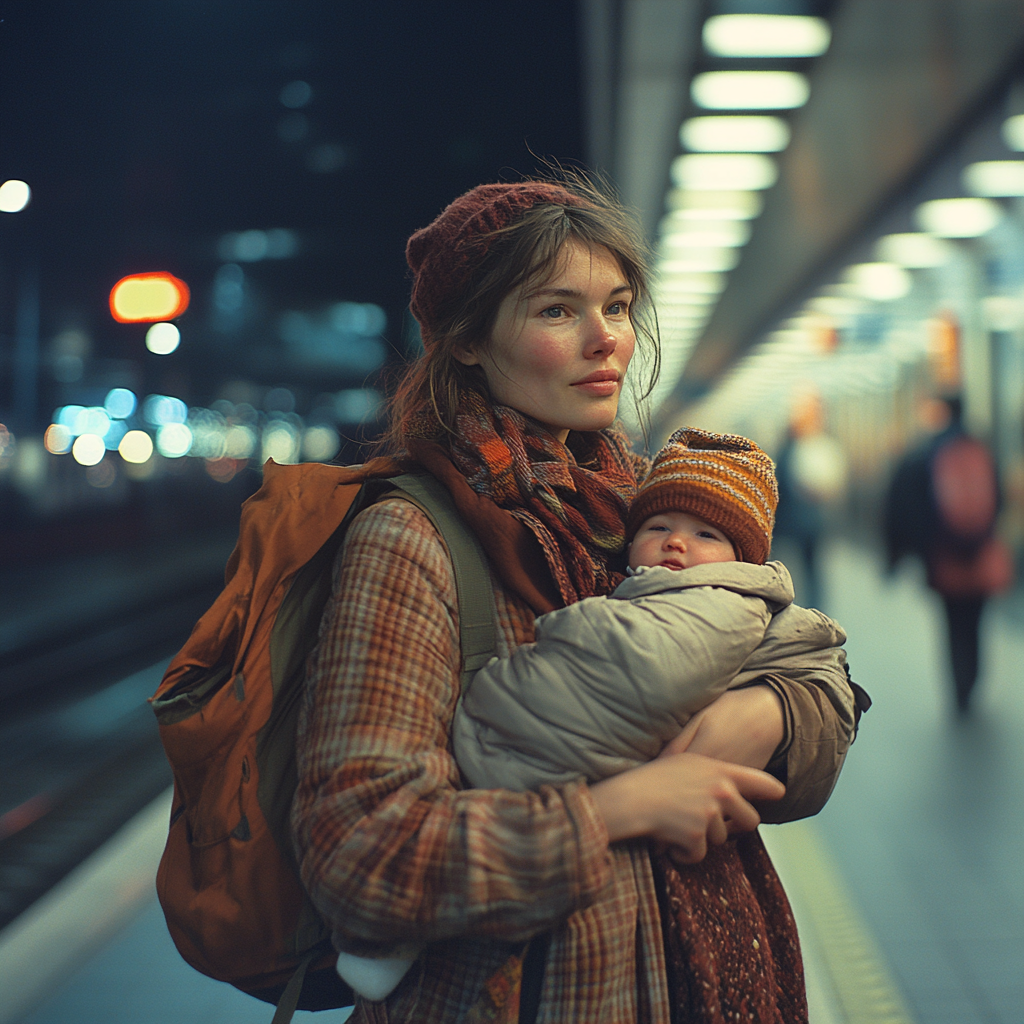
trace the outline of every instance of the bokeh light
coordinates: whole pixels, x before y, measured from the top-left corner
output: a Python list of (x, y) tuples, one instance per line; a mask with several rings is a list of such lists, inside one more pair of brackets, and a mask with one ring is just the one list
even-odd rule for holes
[(11, 178), (0, 185), (0, 212), (11, 213), (18, 213), (27, 206), (31, 197), (31, 188), (23, 181)]
[(163, 425), (158, 428), (156, 439), (156, 448), (159, 453), (168, 458), (179, 458), (188, 454), (193, 440), (192, 432), (186, 424), (171, 422)]
[(44, 446), (51, 454), (65, 454), (71, 450), (73, 438), (70, 430), (64, 424), (53, 423), (46, 430), (44, 434)]
[(157, 355), (167, 355), (172, 353), (180, 346), (180, 331), (173, 323), (159, 322), (150, 327), (146, 334), (146, 346), (149, 351)]
[(137, 398), (131, 390), (124, 388), (115, 388), (109, 391), (104, 401), (104, 409), (111, 419), (127, 419), (133, 414), (137, 406)]
[(145, 430), (130, 430), (122, 438), (118, 447), (119, 454), (126, 462), (134, 464), (142, 464), (147, 462), (152, 456), (154, 449), (152, 438)]
[(154, 272), (126, 276), (117, 282), (111, 290), (109, 303), (111, 313), (115, 320), (125, 323), (162, 321), (177, 318), (188, 308), (190, 297), (189, 288), (185, 282), (168, 273)]
[(102, 437), (91, 433), (84, 433), (77, 438), (72, 447), (72, 454), (75, 461), (84, 466), (93, 466), (99, 463), (104, 457), (106, 448)]

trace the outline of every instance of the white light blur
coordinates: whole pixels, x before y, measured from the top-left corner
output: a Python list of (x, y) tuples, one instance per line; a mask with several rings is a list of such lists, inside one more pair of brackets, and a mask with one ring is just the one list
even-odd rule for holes
[(1024, 151), (1024, 114), (1020, 114), (1009, 117), (1003, 124), (1002, 133), (1004, 141), (1009, 149), (1016, 151)]
[(340, 440), (337, 432), (328, 425), (317, 425), (307, 429), (304, 433), (302, 439), (302, 454), (304, 459), (319, 462), (327, 461), (334, 457), (340, 449)]
[(685, 148), (697, 152), (777, 152), (785, 149), (790, 140), (790, 130), (786, 122), (775, 116), (706, 116), (690, 118), (680, 128), (680, 141)]
[(876, 243), (875, 252), (879, 260), (912, 269), (922, 269), (943, 266), (951, 260), (954, 254), (954, 248), (950, 242), (926, 233), (907, 232), (888, 235), (883, 237)]
[(31, 197), (31, 190), (27, 183), (16, 179), (12, 179), (4, 182), (0, 187), (0, 212), (11, 213), (18, 213), (27, 206)]
[(156, 447), (159, 453), (168, 458), (177, 458), (185, 456), (189, 451), (192, 444), (193, 436), (188, 426), (183, 423), (167, 423), (157, 428)]
[(725, 275), (720, 273), (688, 273), (669, 277), (661, 276), (657, 288), (659, 293), (664, 295), (690, 293), (694, 294), (715, 295), (724, 290), (726, 282)]
[(249, 459), (256, 450), (257, 440), (256, 432), (250, 427), (243, 424), (235, 424), (228, 428), (225, 438), (225, 453), (226, 457), (238, 460)]
[(166, 322), (152, 324), (146, 334), (146, 346), (149, 351), (157, 355), (167, 355), (173, 353), (178, 347), (180, 343), (180, 332), (174, 324)]
[(764, 190), (774, 185), (778, 177), (777, 166), (771, 158), (761, 154), (745, 153), (701, 153), (681, 155), (673, 160), (671, 172), (673, 182), (683, 188), (697, 190)]
[(70, 430), (62, 424), (52, 423), (44, 433), (44, 447), (52, 454), (65, 454), (71, 450), (73, 438)]
[(132, 430), (127, 432), (121, 440), (117, 449), (123, 460), (131, 464), (140, 465), (146, 463), (152, 456), (154, 448), (152, 439), (146, 431), (138, 430)]
[(299, 80), (287, 84), (282, 88), (279, 98), (282, 105), (290, 109), (298, 109), (307, 105), (312, 98), (313, 90), (307, 82)]
[(788, 71), (714, 71), (697, 74), (691, 84), (691, 95), (694, 102), (705, 109), (740, 110), (794, 109), (803, 106), (809, 98), (810, 88), (806, 77), (800, 73)]
[(682, 250), (659, 262), (658, 267), (660, 273), (667, 276), (703, 272), (728, 272), (735, 268), (740, 258), (739, 250), (732, 248), (710, 248), (702, 249)]
[(264, 430), (262, 437), (262, 462), (272, 459), (279, 464), (284, 465), (298, 463), (301, 440), (298, 430), (289, 422), (281, 420), (270, 422)]
[(915, 212), (915, 221), (922, 230), (944, 238), (968, 238), (983, 236), (1000, 221), (1002, 214), (998, 204), (987, 198), (955, 198), (928, 201), (918, 206)]
[(193, 435), (193, 441), (189, 453), (192, 457), (211, 459), (221, 459), (227, 454), (226, 447), (227, 424), (223, 416), (215, 411), (207, 409), (192, 409), (189, 414), (188, 425)]
[(667, 220), (673, 222), (711, 220), (750, 220), (759, 216), (763, 207), (763, 198), (759, 192), (727, 190), (703, 191), (689, 191), (676, 187), (669, 192), (666, 203), (670, 211), (661, 228), (666, 231)]
[(79, 436), (75, 441), (72, 447), (72, 454), (75, 461), (84, 466), (92, 466), (97, 464), (103, 459), (106, 449), (102, 437), (95, 434), (86, 433)]
[(182, 400), (170, 396), (158, 395), (149, 395), (144, 401), (142, 407), (142, 413), (144, 420), (154, 426), (159, 426), (175, 423), (184, 424), (188, 416), (188, 408)]
[(672, 252), (681, 249), (718, 247), (723, 248), (743, 246), (749, 241), (751, 230), (748, 222), (730, 221), (689, 223), (684, 227), (664, 233), (661, 244), (667, 255)]
[(806, 16), (761, 14), (730, 14), (711, 17), (705, 23), (702, 34), (704, 46), (708, 53), (721, 57), (816, 57), (826, 52), (830, 44), (831, 36), (829, 25), (824, 19)]
[(851, 266), (844, 272), (844, 278), (860, 296), (876, 301), (891, 301), (904, 297), (911, 289), (912, 279), (905, 269), (893, 263), (881, 262), (871, 262)]
[(114, 388), (109, 391), (104, 401), (104, 409), (111, 419), (126, 419), (134, 413), (137, 405), (137, 398), (131, 390), (124, 388)]
[(977, 161), (963, 170), (962, 179), (965, 189), (974, 196), (991, 197), (1015, 197), (1024, 196), (1024, 160)]

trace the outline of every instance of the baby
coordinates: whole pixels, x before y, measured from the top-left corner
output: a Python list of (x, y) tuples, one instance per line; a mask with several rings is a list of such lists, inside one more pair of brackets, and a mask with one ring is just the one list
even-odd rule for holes
[[(537, 618), (535, 641), (480, 669), (461, 698), (453, 724), (454, 751), (462, 773), (472, 787), (525, 790), (585, 777), (591, 783), (653, 759), (696, 713), (727, 690), (770, 680), (773, 674), (814, 686), (833, 681), (828, 697), (847, 693), (843, 629), (821, 612), (794, 605), (791, 576), (780, 562), (767, 562), (778, 493), (772, 461), (754, 442), (742, 437), (687, 428), (676, 432), (657, 456), (630, 509), (627, 520), (629, 575), (608, 597), (589, 598)], [(357, 991), (372, 999), (384, 999), (414, 960), (414, 948), (393, 959), (369, 960), (342, 953), (338, 971)]]
[(791, 577), (781, 562), (767, 562), (778, 493), (771, 460), (755, 443), (745, 438), (686, 428), (675, 433), (656, 458), (631, 507), (627, 521), (629, 577), (607, 597), (589, 598), (536, 619), (536, 643), (521, 647), (509, 658), (494, 660), (478, 672), (461, 700), (453, 726), (454, 752), (464, 775), (472, 787), (530, 789), (583, 776), (591, 783), (653, 759), (695, 713), (729, 689), (766, 681), (775, 673), (797, 682), (836, 678), (835, 693), (847, 693), (843, 630), (823, 613), (794, 605)]

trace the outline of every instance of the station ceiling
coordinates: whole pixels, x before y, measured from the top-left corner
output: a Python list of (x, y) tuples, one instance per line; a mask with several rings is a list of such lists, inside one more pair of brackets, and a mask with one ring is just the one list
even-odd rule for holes
[(679, 126), (694, 110), (689, 89), (694, 73), (708, 65), (701, 43), (702, 23), (713, 13), (749, 12), (817, 14), (828, 18), (833, 35), (829, 50), (803, 68), (811, 83), (810, 100), (790, 116), (791, 144), (778, 156), (779, 180), (764, 196), (764, 208), (712, 314), (655, 417), (655, 425), (678, 418), (688, 404), (712, 388), (717, 378), (842, 263), (843, 257), (982, 112), (989, 108), (1021, 67), (1024, 44), (1024, 1), (1014, 0), (843, 0), (833, 3), (784, 2), (707, 3), (696, 0), (584, 0), (582, 21), (587, 89), (587, 125), (591, 164), (608, 168), (626, 201), (639, 210), (649, 235), (655, 239), (670, 182), (670, 164), (680, 152)]

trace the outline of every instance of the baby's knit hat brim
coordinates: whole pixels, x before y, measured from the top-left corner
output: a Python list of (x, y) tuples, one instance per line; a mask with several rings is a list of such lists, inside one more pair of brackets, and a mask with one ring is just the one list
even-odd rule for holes
[(772, 460), (755, 442), (739, 435), (719, 434), (694, 428), (682, 428), (674, 433), (655, 458), (650, 472), (641, 485), (627, 517), (627, 539), (631, 540), (644, 520), (661, 512), (680, 511), (694, 516), (724, 532), (733, 544), (739, 560), (759, 564), (766, 561), (771, 548), (774, 519), (778, 501), (778, 489)]

